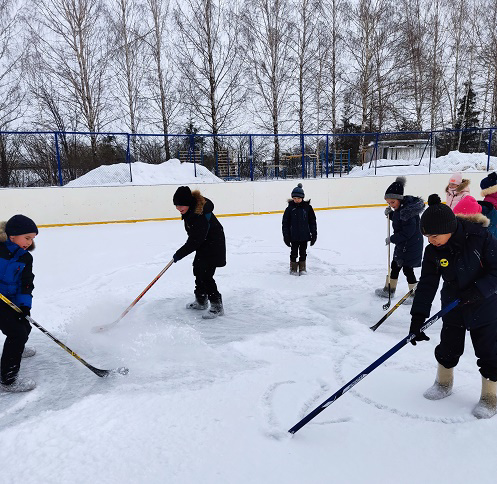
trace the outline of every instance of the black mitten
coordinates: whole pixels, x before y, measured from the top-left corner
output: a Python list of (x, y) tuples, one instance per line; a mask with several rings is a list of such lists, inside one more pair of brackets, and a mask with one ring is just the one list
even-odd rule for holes
[(430, 339), (425, 333), (421, 331), (421, 327), (424, 325), (426, 318), (419, 314), (413, 314), (411, 318), (411, 322), (409, 332), (411, 334), (415, 334), (415, 338), (411, 340), (411, 344), (415, 346), (416, 342), (425, 341), (429, 341)]

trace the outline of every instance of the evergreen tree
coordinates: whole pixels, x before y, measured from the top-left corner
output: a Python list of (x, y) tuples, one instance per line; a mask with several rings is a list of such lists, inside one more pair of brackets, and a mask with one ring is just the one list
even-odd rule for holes
[(470, 82), (464, 83), (466, 95), (459, 100), (459, 105), (457, 113), (457, 118), (453, 129), (460, 130), (464, 130), (455, 133), (455, 147), (457, 150), (465, 153), (478, 151), (480, 137), (479, 132), (475, 130), (479, 127), (479, 121), (478, 117), (481, 111), (476, 110), (476, 95), (471, 86)]

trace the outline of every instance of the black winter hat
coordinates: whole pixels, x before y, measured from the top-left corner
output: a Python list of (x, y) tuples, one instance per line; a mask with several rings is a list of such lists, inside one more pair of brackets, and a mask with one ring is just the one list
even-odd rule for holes
[(494, 171), (487, 176), (488, 177), (483, 178), (481, 182), (480, 183), (480, 189), (485, 190), (496, 185), (497, 185), (497, 175)]
[(291, 197), (294, 198), (292, 197), (304, 198), (304, 191), (301, 183), (298, 183), (297, 187), (296, 187), (292, 190)]
[(191, 206), (196, 202), (189, 187), (187, 186), (180, 186), (176, 191), (173, 197), (173, 204), (176, 206)]
[(34, 233), (38, 234), (38, 229), (36, 225), (33, 220), (21, 214), (17, 214), (10, 218), (7, 222), (5, 228), (5, 233), (9, 236), (14, 236), (26, 234), (30, 233)]
[(454, 233), (457, 227), (457, 219), (451, 208), (446, 205), (441, 203), (440, 197), (436, 194), (431, 194), (428, 199), (428, 207), (421, 216), (421, 232), (426, 235), (436, 235)]
[(406, 183), (406, 177), (399, 176), (388, 188), (385, 193), (384, 199), (395, 199), (402, 200), (404, 197), (404, 187)]

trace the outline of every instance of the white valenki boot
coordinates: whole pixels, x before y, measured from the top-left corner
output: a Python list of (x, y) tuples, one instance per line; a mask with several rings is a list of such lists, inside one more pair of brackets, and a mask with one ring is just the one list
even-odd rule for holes
[(32, 379), (26, 378), (17, 378), (14, 383), (6, 385), (7, 384), (0, 384), (3, 391), (15, 393), (25, 392), (33, 390), (36, 386), (36, 383)]
[(33, 356), (36, 354), (36, 350), (35, 347), (31, 346), (25, 346), (24, 350), (22, 354), (22, 358), (28, 358)]
[(429, 389), (424, 392), (423, 396), (430, 400), (439, 400), (447, 397), (452, 394), (453, 382), (453, 368), (448, 369), (438, 363), (437, 375), (434, 383)]
[(485, 419), (493, 417), (497, 412), (497, 383), (482, 377), (482, 387), (480, 400), (473, 410), (472, 413), (475, 417), (481, 419)]
[(392, 297), (395, 293), (397, 285), (398, 279), (390, 279), (390, 281), (388, 276), (387, 275), (384, 288), (375, 290), (375, 295), (379, 297), (386, 298), (390, 297), (389, 296), (389, 281), (390, 283), (390, 294)]
[[(415, 292), (414, 290), (411, 295), (402, 303), (405, 305), (412, 305), (413, 303)], [(413, 288), (415, 290), (417, 283), (412, 284), (408, 283), (408, 285), (410, 292)]]

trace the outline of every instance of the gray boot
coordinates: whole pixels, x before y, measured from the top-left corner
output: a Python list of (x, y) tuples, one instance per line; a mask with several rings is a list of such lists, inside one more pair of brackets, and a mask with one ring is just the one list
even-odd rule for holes
[(299, 260), (298, 264), (299, 270), (299, 275), (303, 275), (307, 273), (306, 268), (306, 261), (304, 260)]
[(210, 309), (207, 313), (202, 315), (203, 320), (204, 319), (213, 319), (219, 316), (223, 316), (224, 315), (224, 311), (221, 294), (219, 297), (212, 300), (211, 301)]
[[(389, 296), (389, 279), (387, 275), (385, 285), (383, 289), (376, 289), (375, 291), (375, 295), (379, 297), (386, 298), (390, 297)], [(398, 279), (390, 279), (390, 294), (392, 297), (395, 293), (397, 285)]]
[[(413, 303), (415, 292), (414, 290), (411, 295), (402, 303), (405, 305), (412, 305)], [(416, 288), (417, 284), (418, 283), (413, 283), (415, 284), (408, 284), (409, 290), (414, 289)]]
[(424, 392), (424, 397), (430, 400), (439, 400), (451, 395), (452, 391), (453, 383), (453, 368), (448, 369), (438, 363), (437, 375), (434, 383), (429, 389)]
[(497, 412), (497, 383), (482, 377), (482, 388), (480, 400), (473, 410), (472, 413), (475, 417), (480, 419), (484, 418), (484, 419), (493, 417)]
[(16, 378), (13, 384), (0, 384), (3, 391), (15, 393), (25, 392), (33, 390), (36, 386), (36, 384), (33, 380), (26, 378)]
[(187, 304), (186, 307), (187, 309), (198, 310), (204, 310), (208, 308), (208, 302), (207, 295), (197, 295), (196, 293), (195, 297), (195, 301), (192, 302)]
[(290, 274), (294, 275), (298, 275), (298, 267), (299, 267), (297, 262), (290, 261)]

